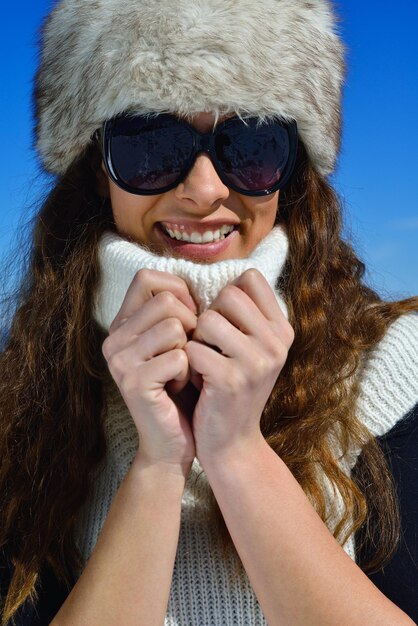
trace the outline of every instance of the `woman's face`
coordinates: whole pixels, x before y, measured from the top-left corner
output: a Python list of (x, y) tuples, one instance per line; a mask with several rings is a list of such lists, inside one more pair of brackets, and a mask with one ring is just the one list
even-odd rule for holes
[[(154, 253), (180, 257), (199, 262), (208, 263), (227, 259), (247, 257), (272, 228), (275, 222), (278, 204), (279, 191), (266, 196), (256, 197), (246, 196), (229, 189), (219, 178), (209, 156), (205, 154), (199, 154), (186, 179), (175, 188), (165, 193), (149, 196), (134, 195), (120, 188), (106, 175), (106, 192), (110, 198), (115, 224), (119, 234), (138, 243), (147, 245)], [(214, 123), (214, 116), (210, 113), (200, 113), (191, 120), (192, 125), (201, 132), (210, 132)], [(213, 233), (215, 238), (223, 235), (215, 232), (223, 227), (235, 227), (223, 240), (210, 242)], [(204, 235), (205, 242), (197, 243), (182, 240), (187, 234), (195, 240)], [(172, 231), (182, 236), (181, 240), (173, 238), (163, 230), (168, 227)], [(105, 167), (102, 162), (102, 168), (105, 173)]]

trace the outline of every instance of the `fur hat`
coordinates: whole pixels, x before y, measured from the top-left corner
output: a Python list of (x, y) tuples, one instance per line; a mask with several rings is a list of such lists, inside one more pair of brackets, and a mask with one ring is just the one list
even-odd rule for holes
[(125, 111), (148, 112), (176, 112), (187, 117), (197, 112), (236, 113), (242, 116), (255, 115), (261, 118), (295, 119), (313, 165), (324, 176), (334, 169), (340, 143), (341, 121), (340, 99), (344, 72), (343, 46), (335, 31), (335, 19), (330, 0), (136, 0), (60, 0), (43, 26), (40, 65), (36, 79), (35, 99), (37, 147), (46, 168), (53, 173), (62, 174), (88, 145), (95, 130), (106, 120)]

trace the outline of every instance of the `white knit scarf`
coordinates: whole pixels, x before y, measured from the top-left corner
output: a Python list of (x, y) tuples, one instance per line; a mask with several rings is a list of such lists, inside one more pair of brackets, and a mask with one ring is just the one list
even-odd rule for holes
[[(107, 330), (118, 312), (131, 282), (138, 269), (150, 269), (162, 271), (179, 276), (185, 280), (197, 304), (199, 313), (207, 309), (224, 286), (230, 283), (248, 269), (255, 268), (262, 273), (274, 291), (288, 254), (288, 238), (282, 227), (276, 225), (247, 258), (225, 260), (208, 264), (196, 263), (186, 259), (155, 255), (143, 246), (126, 240), (116, 234), (109, 232), (104, 235), (100, 244), (99, 255), (101, 274), (101, 279), (96, 298), (94, 317), (101, 327)], [(276, 298), (286, 317), (287, 309), (282, 296), (275, 290)]]

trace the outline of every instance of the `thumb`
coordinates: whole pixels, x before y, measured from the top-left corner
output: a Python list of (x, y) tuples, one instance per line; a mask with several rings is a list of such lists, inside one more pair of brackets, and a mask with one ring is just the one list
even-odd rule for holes
[(185, 375), (180, 375), (174, 379), (166, 383), (165, 387), (167, 391), (173, 394), (177, 394), (181, 392), (187, 385), (191, 378), (191, 370), (189, 366)]
[(203, 379), (202, 375), (192, 368), (190, 366), (190, 381), (196, 389), (198, 389), (200, 392), (203, 386)]

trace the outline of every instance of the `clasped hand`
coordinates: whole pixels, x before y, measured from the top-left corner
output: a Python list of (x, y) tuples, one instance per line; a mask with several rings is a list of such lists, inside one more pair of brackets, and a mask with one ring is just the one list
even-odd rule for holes
[[(153, 270), (139, 270), (103, 345), (103, 352), (112, 375), (130, 411), (139, 432), (139, 453), (150, 462), (187, 470), (196, 455), (203, 464), (223, 452), (260, 440), (260, 420), (262, 412), (278, 376), (286, 361), (288, 352), (294, 338), (294, 332), (281, 310), (272, 290), (260, 272), (251, 268), (221, 291), (208, 310), (197, 316), (196, 306), (184, 281), (178, 277)], [(192, 386), (198, 399), (191, 404), (186, 401)]]

